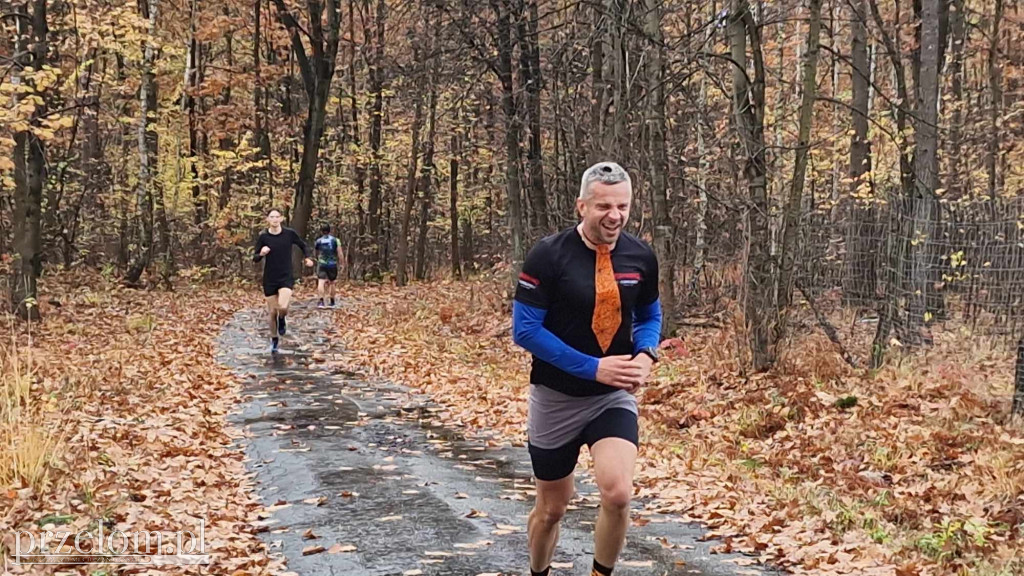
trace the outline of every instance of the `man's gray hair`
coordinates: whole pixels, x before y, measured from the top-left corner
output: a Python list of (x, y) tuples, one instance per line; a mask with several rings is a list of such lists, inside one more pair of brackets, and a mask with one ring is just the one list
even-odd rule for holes
[(581, 180), (579, 196), (580, 199), (584, 199), (590, 194), (590, 184), (596, 181), (605, 184), (616, 184), (622, 182), (627, 182), (631, 185), (631, 179), (625, 169), (615, 162), (599, 162), (589, 167), (583, 174)]

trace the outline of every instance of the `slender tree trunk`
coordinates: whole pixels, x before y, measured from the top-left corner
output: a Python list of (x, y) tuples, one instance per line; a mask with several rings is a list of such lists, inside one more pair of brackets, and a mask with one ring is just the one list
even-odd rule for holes
[(804, 56), (802, 93), (794, 174), (786, 204), (783, 228), (782, 257), (778, 296), (780, 309), (785, 309), (790, 305), (793, 287), (795, 261), (799, 245), (799, 234), (803, 203), (803, 193), (810, 148), (810, 138), (813, 125), (813, 111), (816, 94), (816, 80), (820, 37), (822, 0), (809, 0), (810, 8), (807, 46)]
[(851, 5), (851, 23), (853, 31), (852, 54), (852, 110), (851, 121), (853, 129), (850, 145), (850, 175), (851, 185), (850, 215), (846, 232), (846, 270), (844, 276), (844, 298), (848, 303), (862, 304), (873, 301), (876, 283), (874, 254), (878, 247), (877, 241), (872, 234), (875, 211), (871, 174), (872, 160), (868, 129), (870, 74), (868, 55), (866, 18), (867, 12), (865, 0), (855, 0)]
[[(226, 43), (228, 70), (228, 84), (223, 89), (220, 105), (225, 107), (229, 106), (231, 100), (232, 72), (234, 67), (233, 48), (233, 34), (229, 32), (226, 36)], [(233, 179), (233, 173), (232, 164), (225, 166), (218, 197), (219, 204), (226, 205), (230, 198)], [(229, 152), (235, 148), (235, 143), (228, 130), (224, 132), (218, 142), (218, 146), (221, 151)], [(226, 5), (224, 9), (224, 17), (231, 17)], [(204, 201), (204, 207), (208, 205), (208, 201)], [(195, 175), (198, 176), (198, 170), (195, 170)]]
[[(775, 273), (770, 250), (769, 206), (767, 190), (768, 186), (764, 143), (765, 75), (759, 29), (753, 18), (746, 0), (732, 0), (729, 21), (730, 50), (732, 59), (738, 66), (733, 65), (733, 106), (745, 156), (744, 175), (747, 181), (749, 200), (747, 212), (747, 253), (745, 265), (744, 301), (744, 313), (753, 371), (766, 370), (774, 362), (777, 333), (778, 311), (775, 289)], [(747, 79), (746, 69), (748, 36), (754, 63), (754, 76), (752, 86)]]
[[(704, 136), (704, 118), (697, 118), (696, 122), (698, 158), (697, 186), (698, 190), (698, 199), (695, 230), (695, 237), (693, 263), (693, 270), (688, 289), (688, 297), (693, 298), (699, 296), (699, 279), (705, 265), (706, 251), (707, 218), (708, 200), (706, 175), (708, 170), (707, 151)], [(705, 109), (707, 98), (705, 75), (701, 75), (698, 105), (699, 109)]]
[[(406, 185), (405, 203), (403, 208), (398, 250), (397, 275), (396, 279), (398, 286), (405, 286), (408, 278), (408, 266), (409, 238), (412, 212), (415, 199), (415, 193), (417, 182), (417, 171), (420, 149), (419, 139), (422, 121), (422, 93), (419, 89), (413, 93), (414, 103), (414, 112), (411, 139), (411, 155), (408, 167)], [(419, 62), (419, 49), (414, 46), (414, 59)]]
[(434, 172), (434, 153), (435, 149), (437, 90), (433, 77), (429, 81), (427, 139), (424, 152), (424, 159), (420, 177), (421, 203), (419, 230), (419, 235), (416, 245), (415, 278), (421, 282), (426, 279), (426, 247), (428, 234), (429, 216), (433, 198)]
[(460, 219), (458, 209), (458, 184), (461, 150), (461, 136), (457, 133), (452, 135), (450, 148), (450, 203), (451, 257), (452, 273), (454, 279), (462, 279), (459, 240), (459, 223)]
[(381, 227), (382, 197), (382, 175), (381, 171), (382, 153), (383, 93), (383, 72), (380, 68), (383, 64), (385, 20), (387, 15), (386, 0), (378, 0), (376, 20), (376, 38), (374, 42), (374, 58), (370, 65), (370, 89), (373, 96), (373, 106), (370, 120), (371, 124), (370, 144), (371, 150), (369, 208), (369, 230), (370, 240), (373, 244), (372, 253), (371, 274), (375, 277), (380, 276), (382, 269), (382, 245), (383, 241)]
[(947, 155), (949, 159), (949, 173), (945, 185), (950, 199), (957, 200), (963, 197), (968, 184), (963, 173), (964, 153), (962, 149), (963, 143), (964, 81), (964, 51), (966, 43), (966, 25), (964, 13), (964, 0), (952, 0), (950, 8), (950, 25), (952, 37), (951, 85), (952, 107), (950, 133), (947, 143)]
[(668, 160), (666, 149), (665, 84), (661, 2), (657, 0), (646, 0), (645, 36), (650, 39), (653, 45), (649, 47), (647, 64), (648, 106), (651, 116), (649, 123), (650, 147), (650, 177), (653, 190), (654, 246), (659, 262), (659, 292), (663, 310), (662, 334), (668, 336), (675, 331), (674, 321), (675, 303), (674, 292), (675, 268), (671, 245), (673, 230), (668, 204), (667, 185)]
[[(156, 50), (151, 40), (145, 39), (143, 50), (143, 72), (140, 93), (140, 117), (137, 136), (140, 165), (137, 188), (137, 199), (138, 215), (140, 220), (139, 235), (133, 261), (125, 278), (126, 284), (133, 285), (138, 283), (144, 270), (149, 267), (152, 258), (154, 246), (154, 199), (157, 193), (155, 173), (158, 156), (158, 138), (156, 132), (150, 129), (151, 117), (156, 117), (156, 86), (154, 69), (156, 56)], [(151, 36), (156, 32), (157, 0), (140, 0), (139, 6), (142, 17), (148, 21), (148, 31)]]
[[(360, 254), (359, 248), (365, 245), (365, 239), (367, 221), (363, 206), (363, 200), (365, 193), (366, 168), (362, 160), (361, 126), (359, 120), (359, 108), (356, 96), (358, 88), (356, 78), (356, 51), (354, 41), (349, 48), (349, 58), (350, 104), (352, 123), (353, 160), (355, 167), (357, 203), (356, 218), (356, 240), (349, 243), (348, 259), (350, 275), (354, 278), (358, 267), (357, 258)], [(349, 39), (355, 39), (354, 24), (354, 5), (359, 0), (349, 0)]]
[[(23, 320), (38, 320), (40, 316), (38, 304), (37, 280), (41, 274), (42, 234), (42, 202), (45, 179), (45, 144), (29, 129), (15, 132), (14, 162), (15, 191), (13, 221), (13, 259), (11, 263), (10, 296), (11, 309)], [(30, 23), (21, 18), (15, 19), (16, 33), (15, 46), (21, 65), (40, 70), (47, 63), (48, 41), (47, 8), (45, 0), (34, 0), (31, 5)], [(25, 82), (34, 94), (42, 97), (41, 101), (37, 100), (30, 123), (34, 124), (47, 113), (45, 89), (39, 91), (34, 80), (27, 81), (16, 71), (15, 84)]]
[[(325, 6), (317, 0), (307, 0), (309, 31), (303, 30), (282, 0), (274, 0), (278, 19), (290, 33), (293, 61), (297, 61), (307, 97), (307, 111), (303, 129), (303, 143), (290, 223), (300, 237), (306, 237), (313, 206), (313, 192), (319, 156), (326, 118), (326, 109), (330, 96), (330, 87), (334, 74), (340, 38), (341, 21), (338, 0), (328, 0)], [(302, 39), (304, 35), (311, 47), (308, 54)], [(327, 30), (323, 28), (325, 7)], [(302, 266), (296, 261), (296, 267)]]
[(520, 177), (521, 150), (520, 145), (521, 120), (517, 112), (513, 82), (512, 65), (512, 45), (509, 0), (491, 0), (491, 4), (497, 15), (498, 66), (497, 72), (502, 88), (502, 106), (505, 118), (506, 178), (506, 193), (509, 204), (509, 214), (512, 245), (512, 262), (510, 284), (515, 285), (525, 257), (523, 238), (523, 214), (521, 198)]
[(998, 161), (1001, 142), (999, 121), (1003, 99), (1001, 69), (998, 59), (998, 49), (1000, 30), (1000, 24), (1003, 17), (1003, 0), (995, 0), (995, 6), (989, 42), (988, 57), (988, 76), (991, 104), (989, 110), (989, 122), (990, 130), (986, 160), (986, 168), (988, 175), (988, 191), (994, 214), (999, 190), (998, 167)]
[[(608, 0), (608, 11), (612, 20), (610, 28), (612, 55), (612, 128), (610, 133), (606, 133), (610, 138), (605, 147), (606, 153), (621, 157), (624, 151), (628, 151), (625, 141), (626, 102), (628, 97), (626, 84), (628, 72), (626, 68), (625, 33), (627, 26), (627, 0)], [(618, 158), (620, 162), (625, 162), (625, 158)]]
[(872, 368), (880, 367), (889, 339), (889, 335), (894, 325), (903, 330), (905, 326), (897, 322), (899, 294), (907, 289), (904, 267), (911, 244), (914, 224), (909, 216), (912, 212), (911, 201), (914, 191), (914, 177), (913, 164), (906, 140), (908, 124), (908, 105), (910, 101), (902, 55), (893, 35), (889, 32), (879, 10), (877, 0), (867, 0), (871, 15), (891, 63), (893, 76), (897, 92), (897, 100), (893, 107), (898, 137), (900, 173), (900, 193), (889, 199), (889, 233), (886, 250), (887, 263), (886, 278), (882, 288), (884, 292), (879, 321), (872, 345)]
[(192, 198), (194, 210), (194, 224), (198, 227), (206, 220), (202, 198), (202, 192), (199, 182), (198, 164), (199, 156), (199, 118), (197, 114), (195, 93), (197, 92), (199, 83), (200, 52), (196, 34), (199, 15), (199, 0), (191, 0), (189, 7), (189, 44), (184, 83), (184, 92), (182, 102), (183, 107), (187, 112), (188, 122), (190, 169), (192, 180)]
[(908, 326), (908, 345), (918, 344), (923, 339), (928, 340), (923, 327), (928, 322), (927, 313), (933, 298), (941, 296), (929, 281), (933, 275), (932, 246), (936, 241), (934, 234), (939, 213), (938, 199), (935, 193), (937, 186), (937, 165), (939, 72), (941, 68), (939, 38), (939, 0), (921, 0), (921, 35), (918, 98), (915, 118), (914, 189), (911, 214), (914, 232), (923, 236), (912, 243), (909, 263), (911, 288), (909, 295)]
[(608, 85), (605, 79), (604, 65), (607, 22), (607, 18), (604, 13), (606, 0), (599, 2), (593, 2), (591, 11), (593, 20), (592, 32), (591, 59), (590, 63), (592, 82), (591, 135), (591, 152), (589, 161), (592, 165), (604, 157), (607, 152), (605, 148), (606, 138), (605, 133), (606, 127), (605, 114), (608, 104)]
[(538, 11), (536, 0), (526, 0), (525, 8), (522, 0), (516, 0), (518, 17), (517, 26), (521, 56), (521, 74), (524, 81), (526, 93), (526, 108), (529, 125), (529, 143), (527, 151), (529, 178), (529, 195), (533, 214), (532, 223), (532, 236), (535, 240), (547, 234), (550, 230), (547, 201), (543, 173), (542, 137), (541, 126), (541, 92), (543, 88), (540, 64), (539, 40), (537, 27)]

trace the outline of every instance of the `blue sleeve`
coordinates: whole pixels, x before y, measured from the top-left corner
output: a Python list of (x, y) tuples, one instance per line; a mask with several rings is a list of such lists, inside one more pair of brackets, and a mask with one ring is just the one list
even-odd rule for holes
[(660, 336), (662, 321), (662, 313), (659, 298), (648, 304), (635, 306), (633, 314), (633, 333), (634, 353), (644, 348), (651, 347), (657, 347), (660, 342)]
[(513, 301), (513, 341), (539, 358), (576, 377), (591, 380), (596, 379), (599, 359), (580, 352), (567, 344), (542, 325), (548, 311), (517, 301)]

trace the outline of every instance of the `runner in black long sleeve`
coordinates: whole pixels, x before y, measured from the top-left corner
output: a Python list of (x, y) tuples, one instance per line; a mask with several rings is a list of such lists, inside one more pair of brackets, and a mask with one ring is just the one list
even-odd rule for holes
[(281, 223), (283, 218), (280, 210), (272, 209), (267, 214), (268, 229), (261, 233), (256, 242), (253, 261), (257, 262), (265, 258), (263, 273), (263, 287), (268, 306), (272, 346), (271, 352), (277, 352), (280, 337), (286, 333), (286, 317), (294, 283), (294, 277), (292, 271), (292, 245), (299, 246), (305, 257), (304, 263), (308, 268), (313, 266), (308, 245), (293, 229), (282, 227)]

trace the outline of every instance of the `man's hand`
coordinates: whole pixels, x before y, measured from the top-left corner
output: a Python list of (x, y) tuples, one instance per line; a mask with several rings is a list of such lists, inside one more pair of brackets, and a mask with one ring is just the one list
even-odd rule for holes
[(264, 256), (271, 252), (271, 248), (268, 246), (263, 246), (260, 251), (260, 256)]
[(635, 393), (641, 385), (645, 383), (649, 377), (654, 363), (652, 358), (646, 354), (642, 353), (639, 353), (632, 359), (632, 363), (640, 367), (641, 371), (641, 376), (638, 384), (628, 391), (631, 393)]
[[(597, 382), (629, 391), (633, 391), (641, 385), (644, 372), (643, 366), (628, 355), (619, 355), (600, 358), (596, 378)], [(649, 373), (649, 366), (647, 372)]]
[(304, 259), (304, 263), (306, 267), (313, 267), (314, 265), (313, 260), (309, 258)]

